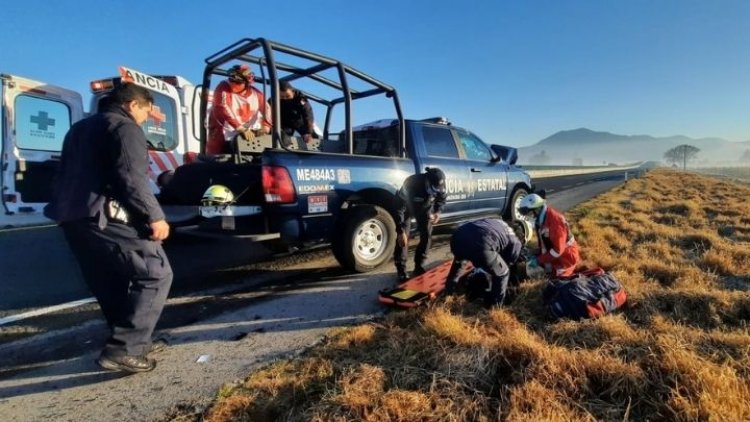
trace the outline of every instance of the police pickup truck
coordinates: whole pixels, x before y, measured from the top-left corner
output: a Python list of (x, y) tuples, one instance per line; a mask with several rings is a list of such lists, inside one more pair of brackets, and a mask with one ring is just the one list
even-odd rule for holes
[[(336, 60), (262, 38), (242, 40), (207, 58), (202, 87), (204, 93), (235, 64), (251, 64), (256, 70), (255, 82), (271, 93), (269, 114), (273, 122), (280, 122), (279, 80), (287, 80), (302, 90), (308, 99), (326, 110), (322, 137), (310, 143), (302, 142), (301, 138), (284, 136), (279, 125), (274, 125), (272, 133), (249, 141), (240, 138), (234, 139), (234, 153), (230, 156), (202, 156), (202, 160), (181, 166), (163, 183), (159, 201), (167, 208), (192, 207), (198, 209), (199, 218), (181, 222), (197, 223), (191, 230), (210, 236), (237, 236), (294, 248), (301, 248), (330, 243), (335, 257), (346, 268), (359, 272), (370, 271), (387, 261), (394, 250), (396, 229), (393, 216), (396, 193), (409, 175), (424, 171), (426, 167), (437, 167), (445, 171), (448, 199), (439, 223), (446, 224), (492, 215), (518, 219), (517, 204), (532, 188), (529, 174), (514, 165), (518, 156), (514, 148), (486, 144), (472, 132), (453, 125), (443, 118), (408, 120), (403, 118), (396, 89)], [(355, 101), (377, 96), (392, 104), (397, 117), (354, 126), (351, 118)], [(232, 191), (227, 203), (200, 203), (204, 192), (217, 184)], [(208, 95), (202, 95), (200, 108), (201, 121), (205, 122), (209, 105)], [(319, 85), (334, 96), (330, 100), (312, 90)], [(200, 139), (206, 140), (206, 128), (202, 124)], [(344, 129), (330, 130), (336, 122)]]

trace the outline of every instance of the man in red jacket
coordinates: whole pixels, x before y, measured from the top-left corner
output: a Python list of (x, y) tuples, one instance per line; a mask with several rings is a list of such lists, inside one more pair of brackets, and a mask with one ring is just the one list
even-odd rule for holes
[(539, 264), (545, 268), (546, 273), (553, 277), (566, 277), (573, 274), (580, 261), (578, 246), (566, 220), (560, 212), (547, 205), (545, 199), (537, 194), (530, 194), (522, 199), (519, 208), (519, 212), (524, 215), (532, 215), (535, 220), (535, 226), (540, 250), (537, 259)]
[(213, 94), (212, 106), (208, 123), (209, 134), (206, 146), (206, 154), (220, 154), (231, 153), (231, 140), (238, 135), (246, 139), (252, 139), (256, 136), (270, 133), (271, 127), (271, 109), (268, 105), (262, 92), (253, 87), (254, 75), (248, 65), (234, 65), (228, 72), (228, 79), (219, 83)]

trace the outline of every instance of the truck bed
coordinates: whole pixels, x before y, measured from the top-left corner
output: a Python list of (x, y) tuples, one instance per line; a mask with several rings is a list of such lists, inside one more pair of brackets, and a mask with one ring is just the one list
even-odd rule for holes
[(199, 205), (202, 197), (208, 187), (215, 184), (225, 185), (235, 194), (236, 205), (260, 205), (263, 201), (261, 167), (260, 163), (244, 163), (240, 164), (213, 162), (197, 162), (178, 167), (171, 181), (163, 187), (159, 195), (159, 200), (162, 205), (182, 205), (195, 206)]

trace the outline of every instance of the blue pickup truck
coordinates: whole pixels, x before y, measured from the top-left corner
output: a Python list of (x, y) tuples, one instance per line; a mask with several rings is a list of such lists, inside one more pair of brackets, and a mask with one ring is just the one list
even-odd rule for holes
[[(258, 65), (267, 76), (256, 77), (256, 81), (271, 89), (273, 121), (280, 122), (278, 80), (295, 81), (304, 77), (336, 90), (339, 95), (329, 101), (305, 89), (306, 97), (327, 109), (323, 136), (311, 143), (303, 143), (299, 137), (284, 136), (276, 124), (271, 134), (248, 141), (239, 138), (234, 140), (234, 153), (230, 156), (202, 156), (202, 160), (181, 166), (163, 186), (159, 198), (165, 208), (197, 207), (204, 191), (211, 185), (224, 185), (232, 191), (235, 200), (230, 204), (199, 206), (199, 217), (188, 221), (204, 234), (242, 237), (297, 248), (330, 243), (333, 253), (342, 266), (357, 272), (371, 271), (392, 257), (396, 230), (393, 216), (396, 193), (406, 178), (429, 167), (437, 167), (445, 171), (448, 199), (439, 223), (449, 224), (491, 215), (518, 220), (517, 203), (533, 189), (528, 173), (515, 165), (517, 154), (514, 148), (486, 144), (472, 132), (453, 125), (444, 118), (417, 120), (404, 119), (395, 89), (359, 71), (332, 59), (264, 39), (244, 39), (208, 58), (203, 83), (205, 93), (211, 85), (211, 77), (224, 76), (229, 66), (243, 62)], [(382, 94), (393, 103), (397, 117), (354, 126), (351, 117), (354, 100)], [(343, 105), (343, 129), (336, 132), (330, 130), (337, 105)], [(309, 61), (303, 67), (279, 61), (280, 56)], [(200, 106), (204, 117), (209, 106), (205, 95)], [(337, 80), (321, 73), (330, 70), (341, 77)], [(366, 88), (354, 89), (349, 78)], [(254, 49), (264, 53), (254, 57)], [(200, 139), (206, 139), (204, 127)]]

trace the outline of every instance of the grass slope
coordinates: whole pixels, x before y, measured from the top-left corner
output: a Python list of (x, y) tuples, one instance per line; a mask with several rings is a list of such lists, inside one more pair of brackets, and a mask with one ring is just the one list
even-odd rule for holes
[(392, 313), (382, 320), (339, 331), (297, 360), (276, 362), (253, 373), (240, 385), (226, 386), (206, 414), (175, 412), (168, 419), (221, 421), (250, 420), (374, 421), (461, 420), (750, 420), (750, 242), (750, 186), (687, 173), (659, 169), (580, 206), (567, 213), (587, 265), (603, 267), (614, 272), (629, 292), (630, 304), (624, 311), (592, 321), (551, 323), (544, 318), (540, 300), (545, 281), (536, 280), (523, 284), (519, 296), (506, 308), (487, 311), (459, 298), (450, 298), (422, 309)]

